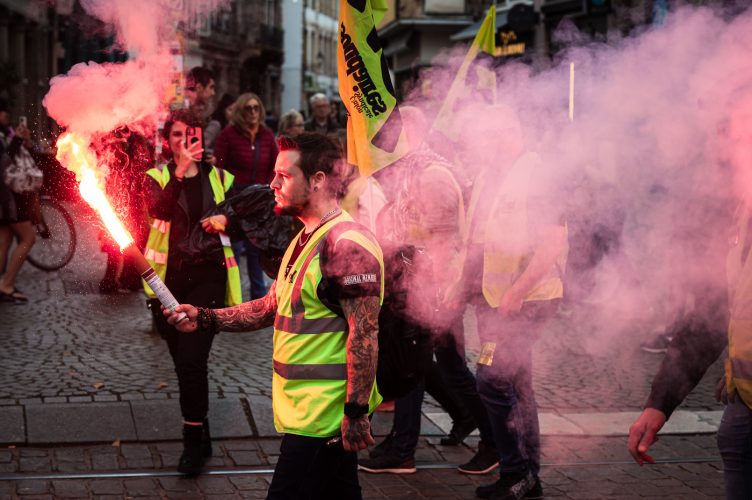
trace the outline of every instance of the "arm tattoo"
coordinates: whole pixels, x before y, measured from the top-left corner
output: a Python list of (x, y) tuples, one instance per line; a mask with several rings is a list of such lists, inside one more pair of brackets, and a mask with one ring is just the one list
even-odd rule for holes
[(270, 288), (269, 292), (264, 297), (227, 308), (219, 309), (215, 310), (218, 330), (232, 332), (237, 332), (257, 330), (273, 325), (276, 314), (277, 307), (275, 287), (277, 286), (275, 281)]
[(347, 341), (347, 388), (346, 401), (361, 404), (367, 404), (369, 399), (376, 373), (378, 353), (378, 319), (380, 307), (379, 298), (370, 296), (348, 299), (341, 299), (341, 305), (349, 326), (349, 333)]

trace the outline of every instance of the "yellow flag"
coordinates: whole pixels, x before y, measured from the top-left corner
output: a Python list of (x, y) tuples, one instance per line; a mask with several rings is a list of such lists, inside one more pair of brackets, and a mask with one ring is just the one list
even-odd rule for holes
[(366, 176), (400, 159), (407, 151), (407, 142), (387, 64), (375, 26), (386, 11), (386, 0), (340, 0), (338, 58), (338, 75), (340, 96), (348, 111), (347, 137), (348, 145), (348, 161), (358, 166), (361, 175)]
[[(448, 138), (453, 139), (457, 138), (459, 124), (454, 116), (456, 103), (460, 97), (468, 92), (466, 81), (471, 66), (481, 52), (493, 56), (496, 48), (495, 42), (496, 34), (496, 5), (491, 5), (466, 56), (465, 57), (434, 121), (433, 128), (445, 134)], [(495, 74), (492, 69), (476, 64), (475, 69), (477, 76), (476, 89), (490, 93), (492, 101), (495, 101), (496, 89), (496, 81)]]

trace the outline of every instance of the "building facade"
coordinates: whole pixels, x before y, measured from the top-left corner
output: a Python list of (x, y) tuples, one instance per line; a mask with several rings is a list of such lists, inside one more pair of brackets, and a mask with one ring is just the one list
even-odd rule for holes
[[(49, 88), (49, 81), (53, 76), (66, 73), (74, 64), (89, 61), (100, 63), (125, 61), (129, 55), (116, 49), (112, 29), (85, 13), (78, 0), (0, 0), (0, 98), (9, 102), (13, 117), (26, 116), (38, 139), (42, 140), (58, 134), (56, 126), (47, 116), (41, 103)], [(258, 93), (269, 113), (278, 116), (281, 104), (281, 71), (283, 59), (283, 37), (281, 0), (233, 0), (223, 9), (218, 9), (207, 15), (183, 13), (179, 15), (187, 21), (175, 24), (183, 43), (177, 44), (182, 54), (182, 64), (184, 72), (195, 66), (206, 66), (217, 74), (217, 95), (227, 92), (236, 96), (240, 93), (250, 91)]]
[(337, 29), (339, 4), (337, 0), (283, 0), (283, 16), (285, 20), (286, 32), (284, 47), (286, 57), (283, 67), (283, 77), (282, 105), (284, 112), (294, 108), (309, 114), (308, 98), (315, 93), (322, 93), (334, 100), (340, 100), (337, 79)]
[(212, 70), (217, 77), (217, 98), (226, 92), (235, 96), (245, 92), (253, 92), (259, 95), (267, 111), (267, 115), (279, 116), (281, 108), (282, 68), (284, 57), (283, 44), (284, 34), (282, 19), (282, 2), (278, 0), (232, 0), (226, 8), (214, 10), (211, 14), (191, 17), (181, 30), (184, 35), (184, 68), (186, 72), (196, 66), (203, 66)]

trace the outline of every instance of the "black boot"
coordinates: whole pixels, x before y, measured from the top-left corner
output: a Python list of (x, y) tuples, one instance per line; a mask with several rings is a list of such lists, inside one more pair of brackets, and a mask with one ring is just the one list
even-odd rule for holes
[(204, 429), (203, 425), (183, 425), (183, 441), (184, 449), (180, 458), (177, 470), (178, 472), (189, 475), (195, 475), (200, 474), (204, 465), (203, 441)]
[(205, 419), (203, 423), (202, 446), (203, 457), (207, 458), (211, 457), (213, 453), (208, 419)]

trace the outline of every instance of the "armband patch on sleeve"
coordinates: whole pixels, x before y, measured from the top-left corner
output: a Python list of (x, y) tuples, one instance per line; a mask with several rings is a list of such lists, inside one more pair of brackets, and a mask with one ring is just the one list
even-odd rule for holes
[(377, 274), (358, 274), (356, 275), (343, 276), (343, 284), (346, 286), (367, 283), (377, 283)]

